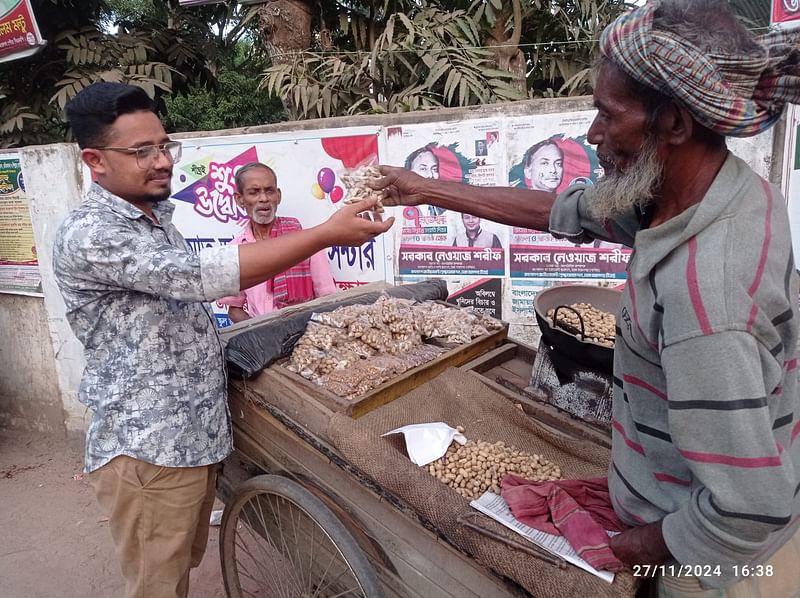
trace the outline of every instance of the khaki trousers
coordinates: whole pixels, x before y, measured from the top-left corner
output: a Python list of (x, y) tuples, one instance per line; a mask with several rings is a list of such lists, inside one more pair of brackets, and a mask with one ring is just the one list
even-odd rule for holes
[(800, 598), (800, 530), (764, 564), (772, 567), (770, 575), (746, 577), (725, 589), (702, 589), (696, 577), (658, 577), (656, 584), (658, 598)]
[(209, 528), (209, 519), (215, 497), (216, 465), (188, 468), (173, 468), (157, 466), (125, 456), (119, 456), (89, 475), (100, 506), (107, 515), (116, 553), (126, 583), (125, 598), (186, 598), (188, 594), (189, 570), (201, 562), (206, 547)]

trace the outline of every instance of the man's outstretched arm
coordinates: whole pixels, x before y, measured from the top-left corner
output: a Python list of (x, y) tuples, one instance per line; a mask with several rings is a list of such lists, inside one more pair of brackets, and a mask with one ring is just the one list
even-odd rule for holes
[(555, 193), (508, 187), (479, 187), (457, 182), (423, 178), (404, 168), (387, 166), (381, 166), (380, 170), (384, 177), (371, 183), (373, 188), (384, 190), (386, 196), (382, 203), (387, 206), (404, 205), (412, 206), (428, 204), (472, 215), (508, 225), (546, 231), (549, 224), (550, 211), (556, 197)]

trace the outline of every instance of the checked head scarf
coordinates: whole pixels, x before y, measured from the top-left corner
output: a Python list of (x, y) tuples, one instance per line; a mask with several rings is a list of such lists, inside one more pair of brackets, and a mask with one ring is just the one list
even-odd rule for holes
[(747, 54), (724, 54), (705, 51), (670, 32), (653, 30), (653, 17), (661, 2), (654, 0), (619, 17), (603, 31), (600, 42), (601, 53), (634, 79), (671, 97), (687, 108), (698, 122), (716, 133), (727, 136), (744, 137), (755, 135), (769, 128), (780, 118), (785, 103), (800, 103), (800, 30), (783, 30), (771, 32), (752, 39), (761, 49)]

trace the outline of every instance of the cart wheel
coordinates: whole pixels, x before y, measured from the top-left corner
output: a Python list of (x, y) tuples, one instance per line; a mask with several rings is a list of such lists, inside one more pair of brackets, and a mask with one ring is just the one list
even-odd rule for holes
[(220, 547), (225, 588), (230, 598), (258, 597), (273, 598), (329, 598), (350, 597), (383, 598), (383, 593), (373, 568), (349, 531), (322, 501), (293, 480), (277, 475), (262, 475), (250, 479), (238, 488), (224, 511), (221, 528), (222, 539)]

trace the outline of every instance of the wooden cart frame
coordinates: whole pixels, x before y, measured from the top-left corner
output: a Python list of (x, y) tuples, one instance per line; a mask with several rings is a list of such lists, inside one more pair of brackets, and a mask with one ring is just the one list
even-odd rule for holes
[[(320, 527), (331, 527), (334, 536), (345, 536), (357, 558), (343, 557), (357, 568), (366, 562), (370, 571), (358, 595), (415, 598), (510, 598), (530, 595), (516, 584), (501, 578), (449, 543), (434, 526), (342, 457), (335, 448), (321, 437), (337, 405), (321, 399), (278, 366), (269, 367), (250, 381), (232, 380), (229, 385), (229, 402), (232, 419), (235, 453), (224, 462), (217, 489), (227, 505), (220, 545), (226, 588), (231, 597), (266, 594), (243, 592), (237, 585), (235, 534), (243, 501), (262, 492), (279, 493), (280, 500), (310, 505), (299, 510), (324, 514), (311, 516)], [(573, 438), (590, 439), (603, 445), (609, 441), (605, 433), (570, 418), (519, 390), (528, 381), (534, 350), (521, 344), (497, 340), (467, 354), (471, 361), (460, 366), (520, 405), (526, 412), (554, 430)], [(377, 393), (368, 406), (373, 409), (396, 397), (399, 384), (387, 397)], [(324, 592), (310, 591), (300, 596), (328, 596)]]

